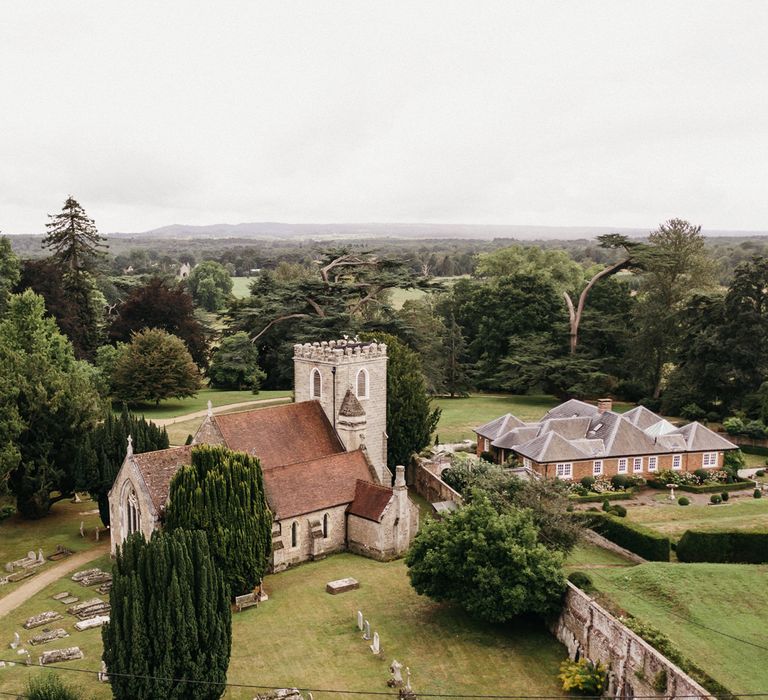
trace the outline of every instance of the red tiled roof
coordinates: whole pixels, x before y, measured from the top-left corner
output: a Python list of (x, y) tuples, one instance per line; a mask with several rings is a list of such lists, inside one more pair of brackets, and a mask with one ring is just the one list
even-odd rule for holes
[(165, 505), (169, 495), (170, 483), (173, 477), (182, 466), (191, 464), (191, 452), (194, 446), (190, 445), (132, 455), (132, 459), (140, 472), (146, 484), (155, 509), (158, 514)]
[(358, 480), (356, 484), (354, 499), (350, 505), (347, 512), (352, 515), (355, 515), (375, 522), (379, 522), (386, 507), (392, 498), (393, 492), (392, 488), (375, 484), (368, 481)]
[(368, 462), (361, 449), (351, 452), (343, 452), (304, 462), (271, 468), (264, 471), (264, 482), (268, 502), (276, 520), (280, 520), (332, 507), (351, 503), (355, 497), (357, 483), (371, 481), (372, 477)]
[(344, 448), (318, 401), (307, 401), (262, 409), (230, 414), (216, 415), (214, 419), (229, 449), (246, 452), (259, 458), (263, 470), (290, 464), (312, 460), (342, 452)]

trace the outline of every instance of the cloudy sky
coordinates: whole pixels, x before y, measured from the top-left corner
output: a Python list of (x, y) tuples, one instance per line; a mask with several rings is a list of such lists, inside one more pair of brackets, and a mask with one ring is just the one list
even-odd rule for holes
[(139, 231), (173, 223), (199, 224), (252, 221), (321, 222), (414, 222), (651, 227), (676, 215), (710, 228), (768, 230), (768, 2), (525, 0), (481, 1), (362, 0), (125, 2), (0, 0), (0, 229), (8, 233), (36, 233), (72, 192), (104, 231)]

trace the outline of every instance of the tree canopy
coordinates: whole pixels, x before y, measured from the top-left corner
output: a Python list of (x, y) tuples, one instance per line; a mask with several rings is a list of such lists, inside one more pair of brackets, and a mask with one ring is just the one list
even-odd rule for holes
[(0, 238), (0, 316), (1, 316), (8, 302), (9, 296), (20, 279), (20, 264), (18, 259), (12, 251), (9, 239), (4, 236)]
[(55, 259), (64, 265), (68, 272), (75, 275), (93, 271), (105, 245), (101, 242), (107, 240), (98, 233), (93, 219), (89, 218), (82, 207), (73, 197), (69, 196), (65, 202), (60, 213), (49, 216), (50, 221), (46, 225), (47, 231), (42, 243), (43, 247), (51, 250)]
[(186, 280), (191, 294), (196, 303), (208, 311), (216, 311), (222, 308), (228, 301), (232, 292), (233, 284), (231, 276), (225, 267), (217, 262), (209, 260), (200, 263), (193, 269)]
[(260, 388), (266, 376), (259, 366), (258, 361), (258, 350), (250, 340), (245, 332), (239, 332), (222, 339), (218, 348), (214, 351), (208, 373), (212, 387), (229, 390), (242, 390), (249, 389), (256, 393)]
[(204, 532), (177, 530), (171, 533), (155, 532), (148, 542), (139, 533), (129, 537), (118, 551), (112, 570), (113, 580), (110, 592), (110, 621), (102, 627), (103, 657), (109, 674), (113, 697), (117, 700), (154, 700), (161, 698), (183, 700), (214, 700), (224, 694), (231, 649), (231, 610), (224, 580), (211, 555), (208, 540)]

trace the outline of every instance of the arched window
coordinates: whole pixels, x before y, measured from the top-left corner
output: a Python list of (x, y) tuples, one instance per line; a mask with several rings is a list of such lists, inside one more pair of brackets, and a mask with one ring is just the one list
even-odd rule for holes
[(320, 372), (317, 368), (314, 368), (311, 373), (310, 381), (311, 391), (311, 398), (318, 399), (322, 397), (322, 378)]
[(293, 522), (291, 529), (291, 546), (295, 548), (298, 544), (298, 522)]
[(139, 532), (141, 523), (139, 506), (137, 496), (132, 486), (127, 492), (124, 505), (125, 519), (125, 528), (126, 536)]
[(356, 392), (357, 398), (368, 398), (369, 392), (369, 375), (367, 369), (363, 368), (358, 371), (356, 378)]
[(328, 537), (329, 527), (329, 515), (325, 514), (323, 518), (323, 537), (326, 538)]

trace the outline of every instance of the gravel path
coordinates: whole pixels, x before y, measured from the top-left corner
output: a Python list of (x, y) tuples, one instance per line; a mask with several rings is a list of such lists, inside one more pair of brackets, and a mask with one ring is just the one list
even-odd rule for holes
[(74, 554), (66, 559), (44, 570), (31, 578), (16, 589), (0, 600), (0, 618), (2, 618), (25, 602), (34, 595), (63, 576), (108, 553), (110, 542), (108, 537), (105, 541), (92, 549)]
[[(233, 409), (243, 408), (260, 405), (266, 405), (276, 403), (284, 403), (292, 401), (290, 397), (277, 397), (279, 398), (253, 400), (220, 406), (213, 409), (214, 414), (228, 413), (233, 411)], [(205, 409), (174, 417), (165, 419), (149, 419), (158, 426), (162, 427), (171, 425), (207, 415), (207, 409)]]

